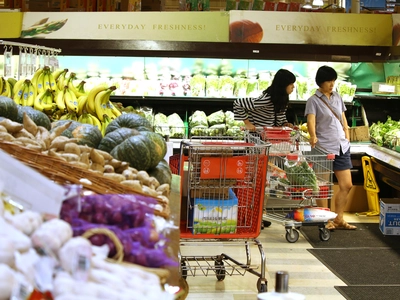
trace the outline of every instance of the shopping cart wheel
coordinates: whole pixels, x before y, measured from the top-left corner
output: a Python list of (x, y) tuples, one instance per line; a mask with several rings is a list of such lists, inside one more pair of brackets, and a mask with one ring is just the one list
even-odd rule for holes
[(323, 228), (319, 228), (319, 236), (321, 241), (328, 241), (330, 239), (331, 235), (331, 234), (330, 230), (329, 230), (324, 227)]
[(296, 229), (291, 228), (286, 230), (286, 240), (291, 243), (295, 243), (299, 238), (299, 231)]
[(259, 293), (266, 292), (267, 292), (267, 280), (264, 278), (259, 278), (257, 282), (257, 288)]
[(183, 261), (181, 261), (181, 274), (182, 278), (186, 280), (187, 276), (187, 274), (186, 263)]
[(223, 281), (225, 278), (225, 269), (223, 261), (216, 260), (214, 263), (215, 267), (216, 267), (215, 270), (216, 276), (218, 281)]

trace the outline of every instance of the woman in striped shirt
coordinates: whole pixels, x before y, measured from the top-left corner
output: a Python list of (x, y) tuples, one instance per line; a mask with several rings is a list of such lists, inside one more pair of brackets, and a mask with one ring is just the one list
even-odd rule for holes
[(277, 126), (285, 126), (292, 127), (294, 126), (287, 121), (286, 113), (289, 102), (289, 96), (293, 91), (296, 78), (294, 74), (289, 71), (281, 68), (275, 75), (271, 85), (257, 98), (240, 98), (235, 100), (233, 104), (233, 110), (235, 119), (244, 121), (247, 130), (254, 131), (256, 127)]

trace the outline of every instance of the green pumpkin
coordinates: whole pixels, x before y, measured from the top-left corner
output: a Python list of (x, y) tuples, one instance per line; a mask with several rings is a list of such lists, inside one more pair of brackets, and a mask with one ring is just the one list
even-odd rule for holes
[(23, 113), (26, 112), (27, 114), (32, 120), (36, 125), (41, 126), (49, 130), (51, 129), (51, 122), (48, 116), (44, 113), (33, 108), (29, 106), (18, 106), (17, 122), (21, 123), (22, 125), (23, 121)]
[(148, 130), (152, 130), (152, 126), (149, 121), (145, 118), (137, 114), (133, 113), (124, 113), (110, 122), (106, 129), (106, 135), (110, 132), (123, 127), (135, 129), (139, 127), (149, 128), (148, 129)]
[(110, 154), (116, 159), (127, 162), (129, 163), (131, 167), (135, 168), (138, 170), (146, 170), (155, 167), (157, 164), (154, 165), (151, 155), (150, 147), (151, 145), (150, 141), (143, 135), (134, 135), (136, 136), (131, 136), (123, 141), (122, 143), (113, 148)]
[(170, 168), (169, 165), (165, 159), (162, 159), (157, 165), (156, 167), (148, 170), (147, 171), (149, 175), (155, 177), (159, 182), (161, 184), (167, 183), (167, 184), (171, 185), (172, 179), (172, 173)]
[(93, 148), (97, 149), (102, 139), (102, 135), (100, 131), (97, 126), (88, 124), (83, 124), (79, 122), (75, 121), (67, 120), (60, 120), (52, 123), (53, 129), (65, 123), (72, 122), (69, 128), (68, 128), (61, 133), (61, 135), (71, 138), (77, 138), (77, 144), (82, 145), (86, 145)]
[(105, 151), (109, 153), (111, 152), (114, 147), (120, 144), (126, 139), (131, 136), (140, 134), (140, 132), (134, 129), (128, 128), (123, 127), (109, 133), (104, 136), (101, 141), (98, 147), (98, 149)]
[(0, 96), (0, 116), (10, 119), (12, 121), (17, 121), (18, 109), (18, 105), (10, 98), (4, 96)]
[(167, 146), (165, 141), (163, 137), (159, 134), (154, 132), (146, 131), (142, 131), (141, 134), (147, 138), (151, 144), (150, 149), (152, 161), (152, 165), (156, 166), (165, 156), (167, 151)]

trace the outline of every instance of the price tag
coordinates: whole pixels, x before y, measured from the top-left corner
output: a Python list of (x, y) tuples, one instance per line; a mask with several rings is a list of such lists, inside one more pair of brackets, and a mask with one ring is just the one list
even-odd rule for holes
[(28, 77), (32, 75), (32, 65), (31, 61), (32, 57), (31, 58), (31, 53), (26, 53), (26, 74)]
[(33, 52), (29, 55), (31, 55), (31, 75), (33, 75), (37, 69), (37, 53), (35, 52)]
[(4, 53), (4, 77), (12, 77), (12, 52), (11, 50), (9, 51), (6, 50)]

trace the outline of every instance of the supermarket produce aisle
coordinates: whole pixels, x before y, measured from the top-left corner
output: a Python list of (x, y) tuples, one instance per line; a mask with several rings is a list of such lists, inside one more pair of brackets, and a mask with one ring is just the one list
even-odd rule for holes
[[(275, 284), (275, 273), (278, 271), (289, 271), (289, 291), (304, 294), (307, 300), (336, 300), (345, 299), (333, 286), (345, 286), (346, 284), (335, 275), (307, 250), (313, 248), (301, 234), (299, 240), (295, 243), (288, 243), (285, 238), (285, 231), (282, 223), (278, 223), (273, 221), (271, 226), (262, 230), (259, 239), (263, 245), (267, 260), (267, 269), (268, 291), (273, 291)], [(215, 276), (187, 276), (187, 282), (189, 286), (189, 293), (186, 299), (191, 300), (207, 299), (212, 300), (255, 300), (257, 293), (256, 283), (258, 278), (247, 272), (244, 276), (228, 276), (222, 281), (217, 281)], [(195, 247), (187, 246), (181, 247), (181, 251), (182, 255), (217, 255), (223, 253), (230, 254), (236, 259), (240, 261), (245, 261), (245, 255), (244, 246), (227, 247), (222, 243), (211, 246), (198, 244), (200, 245)], [(358, 217), (353, 214), (346, 214), (346, 219), (351, 222), (378, 222), (378, 217)], [(252, 246), (252, 264), (258, 264), (260, 259), (257, 247)]]

